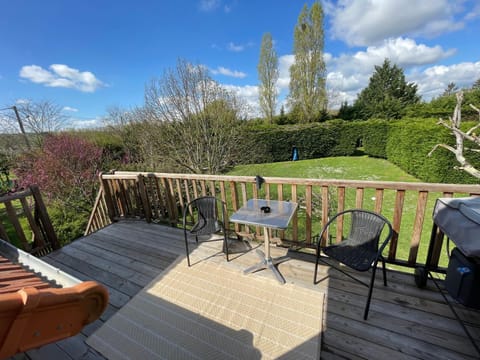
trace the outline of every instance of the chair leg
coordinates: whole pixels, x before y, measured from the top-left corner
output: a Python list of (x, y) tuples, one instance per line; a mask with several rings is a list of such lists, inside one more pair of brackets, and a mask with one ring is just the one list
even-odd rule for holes
[(316, 259), (316, 261), (314, 273), (314, 277), (313, 284), (316, 284), (317, 282), (317, 275), (319, 260), (320, 251), (317, 246)]
[(229, 256), (228, 243), (228, 239), (226, 234), (224, 231), (224, 244), (226, 256), (227, 262), (229, 262)]
[(189, 267), (191, 266), (189, 257), (189, 253), (188, 242), (187, 235), (185, 232), (184, 236), (185, 240), (186, 252), (187, 259), (187, 263)]
[(382, 259), (383, 272), (384, 286), (387, 286), (387, 280), (386, 271), (385, 260), (382, 256), (381, 261)]
[(372, 267), (372, 274), (370, 283), (366, 305), (364, 313), (364, 320), (367, 320), (368, 315), (369, 311), (370, 304), (373, 291), (374, 284), (376, 271), (377, 263), (377, 261), (376, 260), (374, 264)]

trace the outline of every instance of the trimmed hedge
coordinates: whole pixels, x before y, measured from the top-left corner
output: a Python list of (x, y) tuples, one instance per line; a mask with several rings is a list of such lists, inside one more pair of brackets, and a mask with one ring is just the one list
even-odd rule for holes
[(324, 155), (328, 157), (343, 156), (349, 156), (354, 154), (362, 139), (362, 134), (363, 130), (361, 121), (354, 121), (348, 122), (341, 120), (331, 120), (333, 121), (326, 122), (324, 126), (326, 126), (331, 131), (334, 136), (334, 143)]
[[(437, 119), (432, 119), (405, 118), (401, 120), (386, 120), (376, 119), (365, 121), (355, 121), (333, 120), (324, 123), (285, 125), (246, 124), (239, 143), (237, 163), (244, 164), (278, 162), (291, 160), (292, 147), (296, 146), (299, 152), (300, 160), (305, 159), (353, 155), (358, 147), (363, 146), (364, 153), (373, 157), (384, 158), (388, 160), (410, 174), (425, 182), (454, 183), (479, 183), (478, 179), (456, 168), (458, 164), (453, 153), (443, 148), (438, 148), (431, 156), (427, 156), (435, 145), (440, 143), (454, 145), (456, 140), (447, 129), (437, 124)], [(480, 168), (480, 154), (467, 153), (467, 158), (475, 167)], [(472, 127), (472, 123), (464, 123), (465, 129)], [(465, 143), (466, 147), (477, 148), (477, 146)]]
[[(443, 148), (437, 148), (430, 157), (428, 155), (437, 144), (455, 145), (455, 138), (447, 129), (438, 125), (434, 119), (404, 119), (399, 121), (389, 122), (389, 133), (387, 143), (387, 159), (401, 168), (405, 171), (425, 182), (452, 183), (459, 183), (474, 184), (479, 182), (479, 180), (463, 171), (456, 169), (458, 164), (453, 153)], [(477, 155), (468, 154), (466, 158), (474, 164), (480, 165), (480, 157)]]
[(354, 154), (358, 140), (359, 126), (353, 122), (347, 122), (339, 120), (329, 122), (308, 124), (284, 125), (246, 125), (243, 130), (241, 144), (239, 144), (239, 152), (237, 162), (243, 164), (277, 162), (291, 160), (293, 146), (296, 146), (299, 152), (300, 159), (306, 159), (336, 156), (348, 156)]
[(363, 136), (362, 141), (364, 152), (368, 155), (372, 157), (387, 159), (387, 141), (389, 137), (389, 122), (384, 120), (374, 119), (362, 123), (363, 130), (362, 133)]

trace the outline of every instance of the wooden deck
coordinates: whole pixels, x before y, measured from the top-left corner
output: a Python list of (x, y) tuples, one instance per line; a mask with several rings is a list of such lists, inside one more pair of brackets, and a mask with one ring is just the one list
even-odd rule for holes
[[(279, 269), (288, 282), (326, 292), (326, 309), (321, 359), (478, 359), (479, 355), (472, 345), (441, 295), (429, 279), (427, 289), (417, 289), (412, 275), (391, 271), (387, 273), (389, 286), (384, 288), (381, 281), (377, 281), (372, 300), (368, 321), (362, 320), (367, 289), (327, 266), (321, 268), (326, 280), (316, 285), (312, 284), (314, 263), (312, 255), (294, 252), (290, 252), (291, 260), (280, 265)], [(85, 344), (84, 340), (164, 269), (178, 256), (185, 253), (182, 230), (170, 227), (138, 221), (122, 221), (109, 226), (79, 240), (41, 259), (83, 280), (94, 279), (106, 285), (110, 292), (110, 305), (100, 320), (86, 327), (82, 333), (74, 337), (15, 356), (16, 359), (104, 359), (100, 354)], [(455, 307), (467, 325), (480, 347), (480, 313), (457, 304)], [(231, 264), (242, 269), (257, 261), (254, 252), (234, 255)], [(201, 258), (216, 254), (214, 242), (210, 251), (195, 254)], [(272, 255), (279, 256), (285, 254), (286, 248), (273, 248)], [(273, 276), (267, 270), (245, 276)]]

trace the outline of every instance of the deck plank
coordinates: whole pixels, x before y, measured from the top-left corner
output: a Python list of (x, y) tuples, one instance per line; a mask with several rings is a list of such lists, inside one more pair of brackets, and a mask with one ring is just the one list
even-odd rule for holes
[[(292, 259), (280, 265), (279, 270), (289, 282), (326, 293), (326, 309), (322, 349), (322, 359), (329, 360), (354, 359), (476, 359), (478, 355), (441, 295), (429, 281), (427, 289), (417, 289), (411, 275), (388, 270), (388, 287), (383, 287), (380, 271), (375, 287), (368, 321), (364, 321), (362, 316), (366, 298), (366, 288), (352, 281), (340, 273), (327, 266), (320, 266), (322, 282), (313, 285), (313, 257), (309, 254), (290, 252), (283, 248), (272, 248), (272, 256), (290, 255)], [(86, 345), (83, 341), (107, 320), (145, 285), (154, 278), (178, 256), (185, 254), (183, 231), (176, 228), (139, 221), (121, 221), (80, 239), (42, 259), (82, 280), (93, 279), (105, 284), (110, 292), (110, 305), (100, 319), (86, 327), (75, 337), (22, 354), (18, 354), (14, 359), (27, 359), (54, 358), (61, 355), (66, 359), (104, 359), (101, 355)], [(221, 242), (214, 242), (196, 249), (192, 246), (192, 261), (226, 261), (219, 249)], [(455, 308), (468, 323), (471, 332), (480, 346), (480, 312), (455, 303)], [(227, 265), (244, 269), (256, 261), (255, 253), (235, 254)], [(272, 276), (266, 270), (245, 276)]]

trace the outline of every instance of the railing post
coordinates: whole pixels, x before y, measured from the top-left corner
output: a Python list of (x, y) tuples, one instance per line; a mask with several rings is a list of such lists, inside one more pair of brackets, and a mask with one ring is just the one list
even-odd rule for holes
[(306, 244), (311, 244), (312, 242), (312, 208), (312, 186), (308, 184), (305, 188), (305, 204), (306, 208), (305, 212), (306, 216), (305, 221), (305, 238)]
[(165, 195), (168, 212), (169, 221), (172, 226), (176, 225), (178, 221), (178, 217), (176, 215), (177, 211), (176, 210), (176, 203), (174, 194), (174, 190), (172, 188), (171, 183), (171, 179), (163, 178), (161, 180), (163, 186), (165, 190)]
[[(238, 202), (238, 195), (236, 185), (234, 181), (230, 181), (230, 191), (232, 208), (233, 212), (237, 211), (239, 209)], [(234, 226), (236, 232), (239, 232), (240, 230), (240, 225), (237, 223), (235, 223)]]
[(94, 231), (94, 227), (98, 227), (99, 226), (98, 221), (100, 209), (102, 198), (104, 195), (103, 189), (104, 188), (100, 187), (97, 194), (92, 211), (89, 218), (84, 235), (85, 236), (89, 234)]
[(144, 211), (144, 215), (147, 222), (150, 223), (152, 218), (152, 214), (151, 207), (149, 202), (145, 184), (144, 177), (141, 173), (137, 177), (137, 179), (138, 187), (142, 205)]
[(398, 238), (401, 226), (402, 215), (402, 211), (404, 207), (405, 194), (405, 190), (400, 189), (396, 191), (396, 195), (393, 216), (393, 220), (392, 224), (393, 230), (393, 234), (389, 246), (389, 250), (388, 259), (393, 261), (396, 257), (397, 248), (398, 244)]
[(417, 263), (417, 257), (421, 240), (423, 225), (425, 217), (425, 213), (428, 197), (428, 191), (419, 191), (417, 202), (417, 206), (415, 218), (413, 231), (410, 246), (410, 250), (408, 259), (408, 263), (414, 265)]
[(113, 202), (113, 200), (108, 181), (103, 178), (102, 173), (100, 173), (99, 176), (100, 184), (103, 190), (105, 202), (107, 207), (108, 214), (111, 221), (114, 222), (115, 220), (115, 208)]
[(433, 269), (437, 268), (439, 263), (441, 251), (443, 244), (444, 237), (444, 233), (437, 227), (436, 232), (435, 231), (433, 242), (434, 240), (433, 248), (431, 256), (430, 261), (426, 260), (426, 266), (429, 268)]
[(60, 244), (52, 224), (45, 205), (42, 198), (39, 188), (35, 185), (31, 185), (30, 189), (35, 202), (35, 206), (38, 212), (38, 215), (43, 226), (44, 231), (47, 238), (53, 249), (55, 250), (60, 248)]

